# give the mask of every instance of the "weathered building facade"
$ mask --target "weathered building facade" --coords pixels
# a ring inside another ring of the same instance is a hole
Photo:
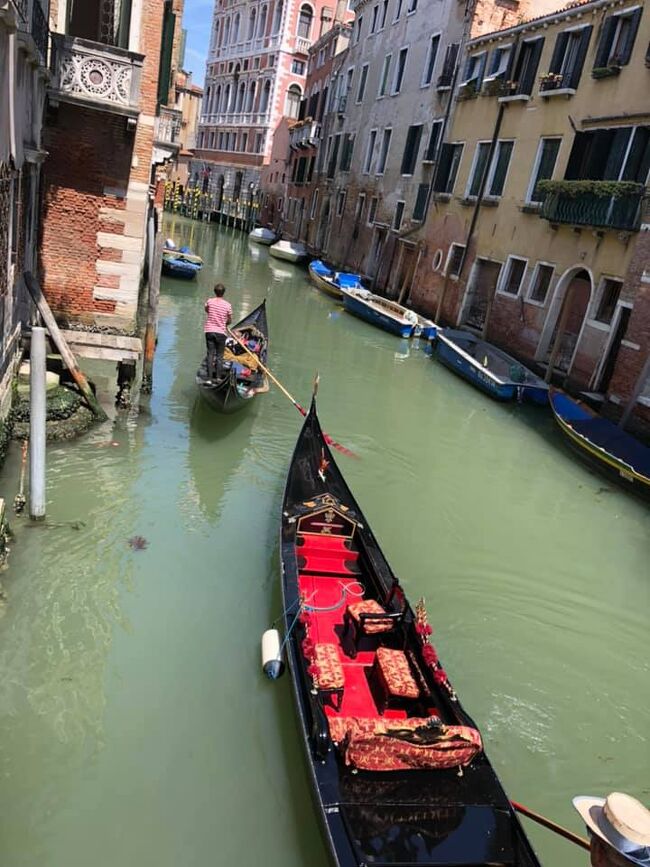
[[[53,0],[49,14],[52,33],[51,79],[44,143],[48,156],[44,170],[41,264],[44,292],[55,313],[63,320],[133,332],[138,329],[138,308],[146,305],[148,264],[152,259],[157,220],[153,194],[156,162],[172,158],[177,151],[175,118],[169,118],[173,59],[178,48],[177,18],[182,12],[183,0],[133,0],[123,3],[118,0],[87,0],[83,3]]]
[[[441,151],[419,264],[410,295],[412,303],[447,322],[479,329],[487,338],[557,374],[572,387],[606,394],[614,404],[625,404],[644,368],[650,345],[650,309],[648,305],[647,182],[650,165],[650,73],[646,51],[650,40],[650,16],[642,3],[591,1],[469,42],[462,61],[457,101]],[[642,389],[638,413],[643,415],[646,396]]]
[[[36,257],[41,181],[41,166],[46,155],[42,142],[42,124],[46,90],[49,79],[47,68],[48,44],[48,0],[0,0],[0,420],[4,420],[11,404],[11,383],[20,354],[19,344],[22,325],[30,321],[31,305],[24,281],[24,272],[36,270]]]
[[[174,83],[174,106],[180,113],[180,127],[178,136],[179,152],[172,173],[172,178],[185,186],[188,182],[190,169],[190,162],[194,155],[194,151],[196,147],[203,91],[201,87],[193,83],[191,73],[181,69],[176,73]]]

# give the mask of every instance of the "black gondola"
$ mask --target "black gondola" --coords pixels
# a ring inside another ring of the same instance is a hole
[[[207,355],[203,360],[196,376],[196,381],[201,394],[209,404],[222,413],[234,413],[249,405],[258,394],[266,393],[269,389],[268,379],[262,369],[256,366],[256,359],[266,366],[268,350],[268,326],[265,300],[259,306],[235,325],[232,329],[248,347],[248,351],[228,336],[221,374],[217,381],[207,385]]]
[[[313,402],[292,457],[283,502],[281,545],[287,655],[315,798],[333,861],[340,867],[416,865],[511,865],[539,867],[538,860],[494,770],[484,752],[476,726],[459,703],[429,638],[431,632],[422,600],[412,609],[329,450]]]

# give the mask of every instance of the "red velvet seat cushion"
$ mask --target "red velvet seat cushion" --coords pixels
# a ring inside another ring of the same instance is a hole
[[[418,699],[420,691],[418,686],[412,675],[405,653],[401,650],[379,647],[376,654],[376,662],[390,697]]]
[[[378,619],[370,619],[362,621],[360,617],[361,613],[374,614],[384,614],[385,612],[381,605],[375,599],[367,599],[352,604],[347,607],[347,612],[362,629],[367,634],[376,634],[390,631],[393,627],[393,622],[389,619],[384,620]]]
[[[338,649],[336,645],[332,643],[319,643],[314,646],[314,653],[312,661],[313,665],[318,669],[316,674],[317,684],[320,689],[339,689],[343,688],[345,679],[342,665],[340,661]]]

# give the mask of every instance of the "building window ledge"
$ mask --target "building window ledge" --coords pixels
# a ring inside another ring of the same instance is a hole
[[[516,95],[502,96],[498,98],[498,102],[504,104],[510,103],[521,102],[525,103],[530,101],[531,97],[530,95],[522,94],[514,94]]]
[[[576,94],[576,88],[555,88],[557,89],[540,90],[540,94],[543,98],[547,98],[563,96],[570,97]]]
[[[541,203],[529,202],[520,206],[520,210],[522,213],[533,214],[538,215],[541,210]]]

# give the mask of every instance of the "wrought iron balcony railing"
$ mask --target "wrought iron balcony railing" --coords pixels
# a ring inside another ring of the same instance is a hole
[[[640,230],[643,192],[621,196],[602,196],[591,193],[582,193],[574,195],[558,192],[549,192],[543,200],[540,216],[552,223],[570,224],[576,226],[586,226],[624,231],[636,231]]]
[[[51,101],[65,101],[124,115],[134,117],[139,113],[140,82],[143,59],[143,55],[92,41],[53,33],[51,68],[53,75],[51,90]]]

